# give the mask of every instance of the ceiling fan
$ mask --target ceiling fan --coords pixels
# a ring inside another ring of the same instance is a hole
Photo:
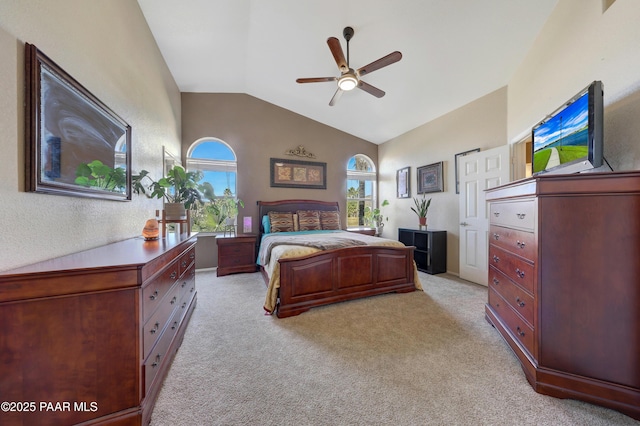
[[[338,88],[328,105],[333,106],[338,100],[344,91],[349,91],[357,87],[374,96],[380,98],[384,96],[385,92],[361,80],[362,76],[399,61],[402,57],[401,52],[395,51],[375,61],[356,70],[350,68],[349,61],[349,41],[354,36],[354,31],[352,27],[345,27],[343,31],[343,35],[347,42],[347,57],[345,58],[340,42],[337,38],[331,37],[327,39],[327,43],[336,62],[341,73],[339,77],[298,78],[296,83],[308,83],[337,81]]]

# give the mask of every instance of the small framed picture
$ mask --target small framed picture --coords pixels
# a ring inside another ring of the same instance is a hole
[[[406,167],[401,169],[397,170],[397,198],[410,198],[411,194],[410,193],[410,167]]]
[[[417,168],[417,176],[418,186],[417,190],[418,194],[437,192],[441,192],[444,190],[443,177],[443,162],[439,162]]]

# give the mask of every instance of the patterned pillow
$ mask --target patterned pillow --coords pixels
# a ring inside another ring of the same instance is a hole
[[[319,212],[315,210],[309,211],[298,210],[297,213],[298,217],[299,229],[301,231],[318,230],[322,230],[320,222]]]
[[[320,211],[320,216],[321,228],[324,230],[341,230],[340,221],[340,216],[338,211]]]
[[[271,227],[271,232],[294,232],[294,227],[293,216],[291,212],[274,212],[272,211],[268,213]]]

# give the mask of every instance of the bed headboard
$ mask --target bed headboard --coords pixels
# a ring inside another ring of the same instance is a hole
[[[259,212],[258,220],[259,224],[259,237],[258,241],[260,241],[264,231],[262,224],[262,217],[271,211],[282,212],[295,212],[298,210],[340,211],[338,202],[331,202],[312,200],[291,199],[293,200],[265,201],[257,201]]]

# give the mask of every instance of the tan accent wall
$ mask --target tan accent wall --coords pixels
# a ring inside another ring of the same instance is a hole
[[[238,197],[244,201],[245,207],[240,209],[239,222],[243,216],[251,216],[254,234],[258,231],[257,200],[269,201],[285,199],[310,199],[326,201],[339,201],[343,226],[346,220],[346,170],[348,159],[358,153],[368,155],[376,164],[378,160],[378,146],[300,115],[245,94],[182,93],[182,157],[185,158],[190,145],[201,138],[214,137],[222,140],[230,145],[238,157]],[[327,163],[327,189],[272,188],[270,185],[270,158],[285,158]],[[211,267],[217,264],[215,245],[203,237],[199,239],[197,256],[199,268]],[[312,159],[285,155],[285,151],[295,148],[302,144],[307,151],[315,154],[316,158]]]
[[[162,145],[176,153],[180,152],[181,116],[180,93],[157,47],[136,1],[124,0],[96,1],[72,0],[41,1],[37,0],[5,0],[0,3],[0,148],[2,155],[0,171],[0,198],[3,206],[0,210],[0,271],[140,235],[145,222],[162,205],[160,201],[136,197],[130,202],[109,201],[24,192],[24,42],[35,45],[132,126],[132,170],[147,169],[157,176],[162,175]]]

